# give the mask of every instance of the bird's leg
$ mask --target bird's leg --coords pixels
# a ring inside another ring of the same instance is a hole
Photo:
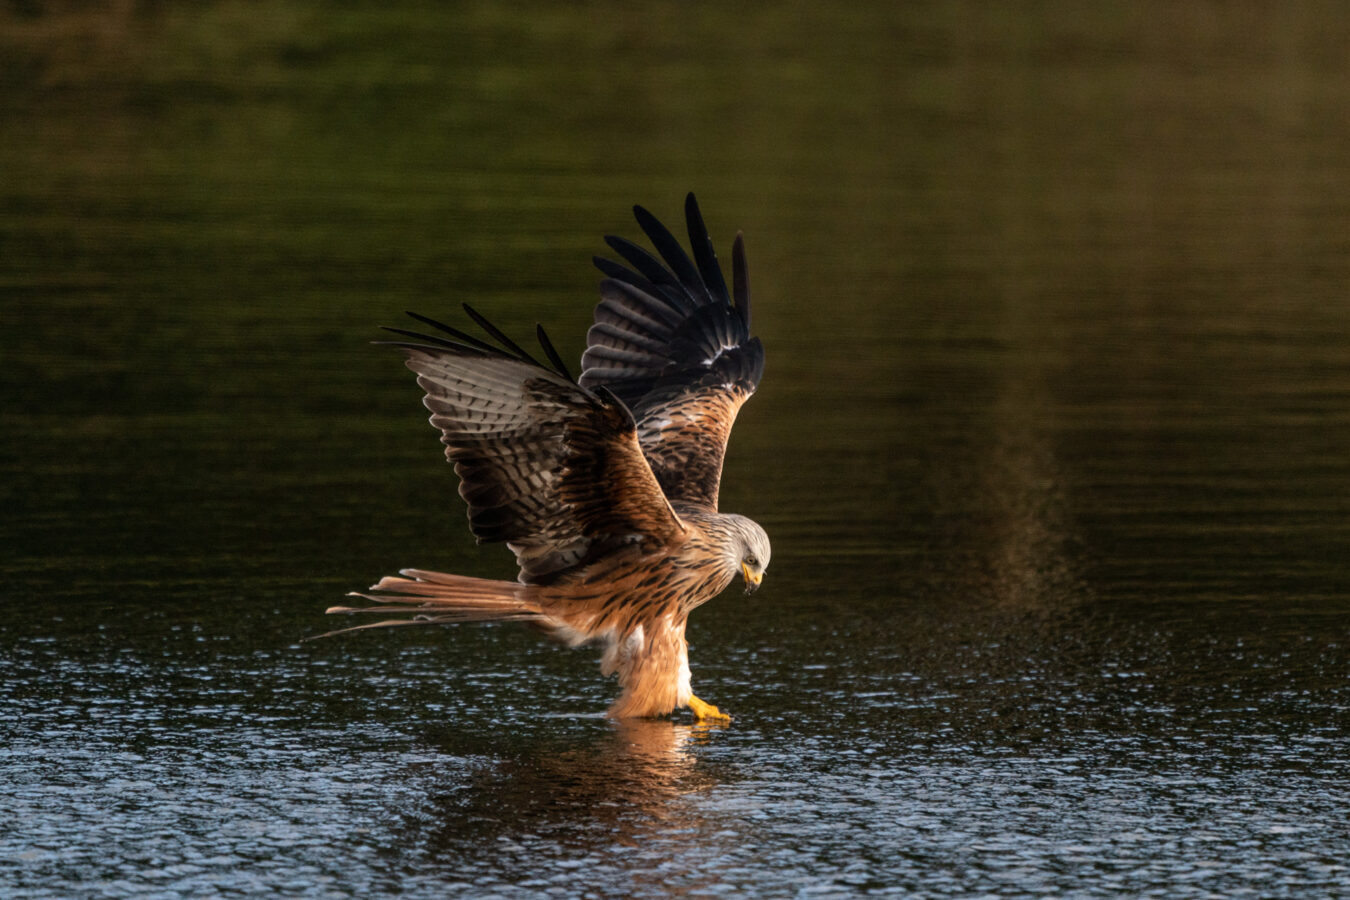
[[[688,705],[697,721],[712,720],[730,722],[732,717],[720,711],[716,706],[705,702],[696,697],[691,695]]]

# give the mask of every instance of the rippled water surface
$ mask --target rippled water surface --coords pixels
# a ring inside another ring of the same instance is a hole
[[[760,895],[1306,897],[1350,892],[1350,154],[1350,24],[1337,7],[1138,6],[1111,16],[1053,4],[1015,13],[949,3],[746,9],[470,4],[447,9],[221,3],[176,6],[9,4],[0,29],[0,291],[4,312],[0,661],[0,892],[8,897],[241,896],[355,897]],[[589,651],[564,651],[508,626],[364,634],[305,644],[343,593],[405,565],[511,577],[508,552],[474,545],[414,384],[391,353],[366,343],[409,308],[447,317],[468,299],[517,334],[545,321],[567,356],[579,356],[598,278],[587,262],[605,232],[637,236],[627,208],[636,201],[671,219],[692,187],[722,250],[744,228],[768,373],[736,425],[722,507],[755,516],[774,538],[773,569],[753,599],[729,591],[690,620],[695,689],[736,717],[728,727],[602,718],[615,692]]]

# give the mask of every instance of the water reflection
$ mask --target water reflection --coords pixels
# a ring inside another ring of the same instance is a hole
[[[705,810],[685,799],[726,782],[729,771],[701,759],[697,749],[711,746],[725,726],[710,724],[687,725],[664,720],[606,721],[604,732],[592,741],[578,741],[574,732],[561,738],[520,742],[511,755],[473,764],[468,773],[447,770],[427,788],[427,799],[406,817],[403,826],[409,843],[429,857],[452,866],[459,860],[473,860],[507,883],[529,886],[531,878],[541,877],[541,858],[593,865],[617,858],[644,854],[659,842],[664,859],[682,860],[690,868],[679,877],[688,886],[699,883],[698,863],[718,827]],[[442,749],[453,754],[463,752],[463,741],[449,738]],[[667,867],[653,884],[666,883],[674,874]],[[498,741],[491,749],[499,754],[503,747]]]
[[[1069,500],[1066,468],[1059,456],[1052,424],[1054,405],[1047,387],[1031,374],[1014,371],[989,375],[998,379],[987,402],[959,407],[964,436],[925,460],[924,473],[932,519],[921,577],[927,595],[966,607],[1043,615],[1066,613],[1083,600],[1085,588],[1080,572],[1079,544]]]

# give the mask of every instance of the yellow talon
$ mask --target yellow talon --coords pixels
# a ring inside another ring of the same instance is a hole
[[[695,696],[691,696],[688,705],[697,721],[712,720],[731,722],[731,717],[721,711],[715,706],[701,700]]]

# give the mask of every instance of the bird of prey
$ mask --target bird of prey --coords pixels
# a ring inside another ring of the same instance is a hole
[[[578,377],[574,380],[541,326],[536,333],[546,361],[542,363],[466,304],[464,310],[491,341],[410,312],[439,335],[390,328],[420,387],[468,505],[469,526],[479,542],[505,542],[520,567],[516,583],[414,569],[384,578],[360,596],[375,606],[330,608],[329,613],[404,615],[358,627],[498,621],[522,621],[571,646],[601,645],[603,673],[616,676],[623,691],[607,712],[614,718],[664,716],[687,706],[698,720],[730,718],[693,694],[685,633],[689,613],[742,577],[748,594],[759,586],[770,561],[770,541],[761,526],[743,516],[718,512],[718,493],[725,449],[736,414],[756,388],[763,372],[763,344],[751,335],[748,278],[742,236],[734,240],[730,292],[692,192],[684,204],[692,258],[665,226],[640,205],[633,212],[659,257],[620,236],[605,241],[628,266],[597,256],[594,262],[605,275]]]

